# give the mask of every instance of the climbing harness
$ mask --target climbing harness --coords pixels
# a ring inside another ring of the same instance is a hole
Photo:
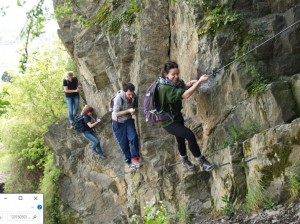
[[[215,68],[208,76],[216,77],[217,73],[218,73],[225,68],[229,66],[238,60],[244,57],[260,47],[277,36],[281,34],[287,30],[294,26],[300,22],[300,20],[299,20],[295,22],[282,30],[273,36],[269,38],[254,48],[245,53],[232,61],[231,62],[216,70]]]

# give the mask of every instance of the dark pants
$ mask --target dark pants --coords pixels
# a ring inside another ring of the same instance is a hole
[[[135,128],[135,124],[133,119],[129,119],[131,120],[128,120],[124,123],[120,123],[113,121],[112,122],[112,128],[115,138],[117,141],[123,153],[125,158],[125,162],[128,164],[131,164],[131,158],[138,157],[140,157],[139,156],[138,136]]]
[[[195,158],[200,157],[201,155],[200,149],[197,143],[194,133],[188,128],[184,126],[184,122],[183,121],[181,122],[176,121],[164,128],[167,132],[175,136],[178,144],[178,149],[181,156],[185,156],[187,155],[186,148],[185,139],[187,139],[189,148]]]

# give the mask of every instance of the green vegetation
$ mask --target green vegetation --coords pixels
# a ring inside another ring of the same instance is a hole
[[[230,200],[228,195],[226,193],[223,197],[222,195],[222,200],[225,204],[225,206],[221,208],[223,212],[224,215],[229,217],[233,217],[235,215],[236,211],[236,210],[233,204]]]
[[[265,198],[265,200],[263,204],[263,208],[266,209],[271,209],[275,207],[277,204],[278,206],[278,202],[274,200],[271,198]]]
[[[39,0],[31,9],[26,12],[27,20],[25,25],[20,34],[20,38],[24,38],[25,40],[24,47],[21,53],[20,63],[19,66],[20,72],[25,72],[27,65],[28,60],[29,44],[36,38],[43,34],[45,25],[50,19],[51,17],[48,8],[44,5],[45,0]],[[20,2],[22,1],[18,0],[17,5],[21,7],[26,3],[26,1]]]
[[[300,159],[298,159],[288,168],[287,173],[287,189],[286,189],[289,194],[289,198],[288,202],[289,202],[293,201],[299,197],[300,193]]]
[[[74,12],[74,7],[80,5],[80,1],[77,1],[74,6],[74,1],[69,0],[61,3],[55,10],[54,14],[56,19],[60,19],[71,16],[79,22],[82,26],[86,27],[90,27],[96,24],[101,24],[105,29],[105,30],[114,34],[118,34],[122,24],[126,24],[131,25],[135,21],[136,15],[140,10],[136,0],[131,0],[123,10],[119,10],[119,12],[113,15],[113,10],[120,6],[122,2],[118,1],[107,0],[102,3],[102,5],[96,15],[89,19],[87,19],[77,13]]]
[[[81,0],[65,0],[61,2],[60,3],[60,4],[56,6],[56,7],[52,16],[57,20],[60,20],[66,18],[71,18],[75,19],[78,23],[85,27],[87,26],[87,21],[85,16],[82,16],[80,10]]]
[[[246,197],[246,209],[249,211],[254,211],[262,207],[263,204],[265,200],[264,189],[263,187],[258,180],[254,179],[250,180],[252,181],[248,181],[248,185]]]
[[[235,50],[235,54],[234,58],[242,57],[242,56],[250,50],[249,47],[252,42],[259,39],[260,37],[260,36],[252,34],[246,32],[241,30],[240,32],[235,34],[235,39],[237,40],[239,48],[236,52]]]
[[[59,169],[55,168],[53,159],[53,155],[49,153],[45,159],[44,170],[43,177],[40,184],[40,193],[41,193],[45,194],[44,195],[45,217],[45,218],[46,219],[48,224],[54,224],[59,223],[59,220],[61,220],[60,205],[59,185],[59,183],[58,183],[61,172]]]
[[[139,11],[140,10],[136,0],[131,0],[129,4],[122,10],[118,13],[114,14],[112,12],[114,4],[108,0],[104,2],[102,6],[98,12],[94,17],[87,21],[87,25],[85,26],[89,27],[93,25],[98,23],[106,27],[107,32],[111,32],[114,34],[118,34],[119,31],[122,25],[122,24],[126,24],[130,25],[135,21],[136,15]]]
[[[62,50],[62,46],[57,44],[56,46],[40,47],[28,60],[28,66],[24,74],[18,75],[11,74],[11,82],[4,82],[0,88],[7,93],[2,96],[2,100],[10,103],[9,107],[5,108],[6,112],[0,117],[0,142],[4,144],[0,152],[0,160],[1,162],[0,171],[8,175],[5,185],[5,193],[32,192],[41,192],[45,194],[45,212],[47,223],[59,223],[64,217],[60,215],[60,204],[58,192],[58,180],[60,176],[60,171],[54,167],[53,160],[53,154],[44,143],[43,136],[48,130],[48,126],[62,119],[67,113],[64,96],[61,86],[64,73],[73,66],[67,53]]]
[[[265,185],[263,182],[253,178],[252,180],[248,181],[248,184],[245,207],[246,207],[246,211],[250,212],[255,211],[261,208],[267,209],[271,209],[272,208],[278,204],[278,202],[266,196],[265,191]]]
[[[259,131],[257,125],[253,123],[250,124],[246,127],[248,128],[238,128],[234,126],[233,125],[229,127],[229,133],[225,140],[221,146],[221,149],[223,149],[232,144],[236,142],[238,142],[246,140],[246,139],[251,137],[256,133]]]
[[[177,222],[175,223],[185,224],[190,223],[191,219],[190,215],[187,210],[186,207],[180,207],[180,208],[177,213],[171,214],[169,213],[167,208],[165,204],[161,201],[152,205],[150,205],[147,201],[146,206],[145,208],[144,206],[144,211],[145,215],[142,217],[140,217],[136,215],[133,216],[133,223],[137,224],[141,223],[148,224],[167,224]]]
[[[145,215],[143,218],[145,224],[157,224],[155,223],[167,224],[169,223],[169,219],[168,217],[167,210],[166,206],[162,203],[158,204],[160,205],[152,205],[154,206],[147,205],[145,209]]]
[[[135,21],[136,15],[140,10],[136,0],[131,0],[130,2],[115,0],[105,0],[98,13],[90,19],[87,19],[85,15],[83,15],[80,8],[81,0],[66,0],[59,3],[53,13],[51,13],[45,3],[45,0],[37,0],[35,5],[31,9],[26,12],[27,18],[26,24],[20,33],[20,38],[24,40],[24,45],[20,51],[19,68],[20,72],[24,73],[27,68],[28,58],[31,53],[29,47],[31,42],[36,38],[43,34],[46,26],[47,22],[54,18],[58,20],[65,18],[71,18],[75,20],[84,27],[89,27],[96,24],[101,24],[105,30],[114,34],[117,34],[123,24],[131,25]],[[22,1],[18,0],[16,5],[22,7],[26,4],[26,0]],[[4,6],[0,8],[0,14],[5,17],[5,10],[8,8]],[[117,9],[122,3],[126,4],[124,10]],[[121,12],[113,14],[113,10]]]
[[[212,7],[207,7],[207,9],[204,13],[204,19],[199,22],[199,26],[198,33],[199,36],[203,36],[209,34],[213,34],[219,30],[220,30],[225,27],[231,25],[239,25],[242,23],[242,19],[241,15],[235,12],[224,4],[223,4]]]
[[[58,20],[64,18],[73,14],[72,0],[63,0],[65,1],[61,2],[60,3],[55,9],[53,16]],[[75,2],[78,3],[78,1]]]
[[[112,32],[114,34],[118,34],[119,31],[122,25],[122,24],[126,24],[130,25],[135,21],[136,15],[139,11],[139,8],[137,2],[134,0],[132,0],[127,8],[120,13],[116,15],[110,17],[108,24],[107,30],[108,32]]]
[[[168,0],[168,3],[171,4],[175,4],[176,2],[176,0]]]
[[[7,89],[4,88],[4,90],[3,88],[1,92],[0,90],[0,116],[5,113],[6,113],[8,106],[9,108],[10,102],[6,100],[4,100],[5,96],[9,95],[8,94]]]
[[[190,223],[191,219],[190,215],[186,208],[185,207],[181,207],[177,213],[177,217],[180,224],[185,224]]]
[[[270,184],[274,179],[274,178],[278,178],[284,175],[285,169],[286,168],[292,165],[289,161],[289,157],[291,152],[291,147],[287,144],[283,147],[275,145],[273,146],[273,150],[267,154],[269,161],[271,161],[270,165],[267,165],[261,168],[260,171],[262,175],[261,179],[262,183],[265,188],[269,186]]]
[[[112,12],[113,7],[112,2],[111,2],[107,0],[103,2],[101,7],[95,16],[88,20],[87,23],[87,27],[89,27],[97,23],[103,24],[107,24],[109,20],[110,16]]]
[[[170,218],[166,207],[163,202],[160,202],[156,204],[150,205],[147,201],[147,204],[145,208],[145,215],[142,217],[143,221],[142,223],[147,224],[169,224],[170,222]],[[134,215],[133,218],[133,223],[138,224],[140,223],[137,215]]]
[[[297,173],[293,173],[289,175],[288,180],[288,189],[287,189],[290,195],[290,197],[289,201],[292,201],[298,198],[299,197],[300,189],[300,176],[299,172]]]
[[[246,86],[246,89],[249,95],[252,96],[260,94],[264,92],[269,82],[270,81],[266,79],[261,75],[260,75],[255,67],[251,66],[249,66],[248,71],[250,73],[252,77],[252,81]]]

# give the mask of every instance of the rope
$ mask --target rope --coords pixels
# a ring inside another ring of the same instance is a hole
[[[232,61],[224,66],[217,70],[212,72],[212,73],[208,75],[210,76],[214,76],[223,69],[229,66],[238,60],[244,57],[260,47],[265,44],[269,41],[281,34],[287,30],[294,26],[300,22],[300,20],[299,20],[295,22],[289,26],[279,32],[273,36],[263,42],[254,48],[245,53]]]

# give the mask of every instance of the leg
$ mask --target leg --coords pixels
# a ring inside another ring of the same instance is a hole
[[[73,102],[72,97],[66,97],[66,101],[68,109],[68,116],[70,123],[74,122],[73,115]]]
[[[178,145],[180,140],[182,145],[182,143],[185,143],[179,138],[187,139],[188,141],[189,147],[192,153],[199,163],[200,167],[206,171],[210,171],[214,169],[214,165],[207,161],[204,156],[201,155],[200,149],[197,143],[194,135],[192,131],[186,127],[185,127],[183,123],[175,122],[164,128],[166,129],[165,130],[174,135],[177,137]],[[182,161],[183,163],[187,168],[191,170],[193,169],[193,165],[188,159],[186,155],[181,154],[182,156]],[[179,145],[179,150],[182,149]],[[183,153],[185,152],[181,152],[179,153]]]
[[[115,138],[119,145],[125,158],[125,162],[128,164],[131,164],[131,156],[129,144],[127,137],[127,134],[126,125],[121,123],[118,123],[114,121],[112,121],[112,130],[114,134]]]
[[[73,97],[73,116],[77,115],[78,113],[79,98],[79,94],[78,96]]]
[[[99,138],[97,137],[96,132],[92,132],[92,133],[95,138],[96,140],[97,138],[98,144],[96,146],[97,152],[98,150],[99,155],[103,155],[103,151],[101,147]]]
[[[83,134],[84,137],[92,143],[92,150],[95,151],[96,151],[97,145],[101,143],[99,141],[97,137],[98,136],[96,136],[92,133],[89,131],[84,131]],[[102,150],[97,153],[102,154],[103,154],[102,149],[100,149]]]
[[[126,124],[127,132],[127,137],[129,141],[130,145],[131,156],[132,158],[141,156],[139,154],[139,147],[138,136],[136,131],[135,124],[133,119],[129,119],[125,124]]]
[[[185,156],[186,154],[186,148],[184,139],[187,139],[189,147],[194,157],[200,157],[201,155],[200,149],[198,145],[195,137],[193,133],[189,128],[185,127],[183,123],[175,122],[174,122],[163,129],[167,130],[166,131],[175,136],[178,143],[178,149],[180,153],[181,156]]]
[[[140,160],[139,147],[139,142],[138,137],[135,126],[135,123],[133,119],[131,119],[126,122],[127,128],[127,137],[129,141],[130,145],[130,149],[132,161],[132,164],[134,168],[140,168],[142,165]]]

